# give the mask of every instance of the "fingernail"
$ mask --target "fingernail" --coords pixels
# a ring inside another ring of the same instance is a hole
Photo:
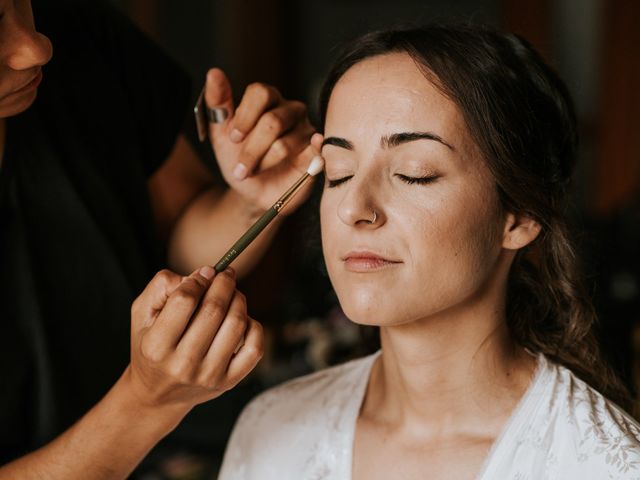
[[[235,270],[231,267],[227,267],[225,270],[225,272],[233,278],[235,278],[236,274]]]
[[[239,180],[243,180],[247,175],[247,167],[243,164],[242,163],[238,163],[234,169],[233,172],[234,177]]]
[[[231,132],[230,134],[230,138],[232,142],[237,143],[241,142],[244,139],[245,135],[239,130],[234,128]]]
[[[204,266],[199,270],[199,274],[203,277],[209,280],[214,277],[215,271],[212,267],[208,266]]]

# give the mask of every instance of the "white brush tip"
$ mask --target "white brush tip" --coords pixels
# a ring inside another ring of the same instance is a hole
[[[323,170],[324,164],[324,160],[320,155],[313,157],[309,166],[307,170],[307,172],[310,176],[314,176],[316,175]]]

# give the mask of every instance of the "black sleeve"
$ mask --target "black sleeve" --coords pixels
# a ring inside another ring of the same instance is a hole
[[[113,141],[118,141],[118,128],[128,129],[124,138],[135,138],[145,173],[148,177],[166,160],[185,122],[190,94],[190,80],[186,73],[148,37],[134,26],[129,19],[109,4],[99,0],[60,0],[53,2],[46,0],[35,0],[33,4],[37,29],[50,36],[54,47],[54,61],[58,54],[68,56],[69,60],[58,63],[74,70],[65,72],[65,76],[80,76],[87,71],[92,71],[91,77],[84,84],[94,90],[85,92],[80,91],[76,95],[90,99],[92,115],[100,115],[101,111],[112,112],[115,105],[100,105],[99,101],[116,101],[119,114],[115,117],[111,128]]]

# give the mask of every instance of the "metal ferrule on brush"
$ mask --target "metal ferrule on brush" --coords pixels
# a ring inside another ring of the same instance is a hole
[[[303,187],[306,180],[310,177],[309,173],[305,173],[304,175],[297,180],[295,184],[290,187],[280,198],[274,205],[273,208],[279,213],[289,202],[298,191]]]

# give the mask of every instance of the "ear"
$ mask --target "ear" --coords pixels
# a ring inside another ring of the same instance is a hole
[[[541,231],[541,227],[539,223],[526,215],[518,215],[511,213],[507,213],[503,237],[502,247],[506,249],[513,250],[521,249],[535,240]]]

